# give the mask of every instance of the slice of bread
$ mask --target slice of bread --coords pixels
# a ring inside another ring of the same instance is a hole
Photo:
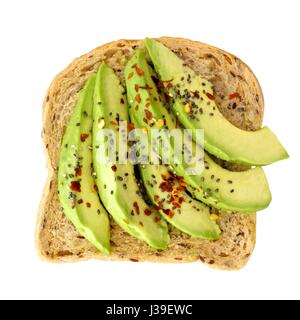
[[[155,251],[145,244],[129,235],[111,220],[111,232],[112,254],[108,257],[104,256],[79,234],[63,213],[57,195],[57,172],[60,146],[65,129],[81,88],[89,75],[96,72],[100,63],[104,61],[111,66],[124,82],[123,73],[126,62],[132,55],[135,49],[143,43],[139,40],[119,40],[99,47],[75,60],[54,79],[46,95],[43,106],[43,130],[42,134],[46,152],[49,175],[43,194],[39,211],[36,235],[38,250],[43,259],[54,262],[75,261],[92,258],[104,260],[120,260],[166,262],[184,262],[201,261],[213,267],[230,270],[242,268],[247,262],[255,247],[256,232],[256,216],[236,213],[220,213],[219,224],[223,232],[220,241],[207,241],[193,238],[174,229],[170,230],[171,242],[168,249],[160,252]],[[224,116],[237,126],[246,130],[255,130],[260,128],[263,116],[264,104],[262,92],[258,82],[251,70],[239,59],[231,54],[206,44],[185,39],[164,37],[157,40],[169,47],[185,61],[189,66],[203,75],[214,84],[217,103]],[[220,162],[230,170],[242,170],[243,168]]]

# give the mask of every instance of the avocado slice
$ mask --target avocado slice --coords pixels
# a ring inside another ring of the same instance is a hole
[[[241,172],[233,172],[225,169],[217,164],[204,152],[204,169],[200,175],[190,175],[186,173],[189,166],[185,162],[178,164],[170,162],[177,176],[183,177],[188,186],[188,191],[197,199],[215,208],[228,211],[237,211],[249,213],[266,208],[269,204],[271,200],[271,195],[266,177],[262,169],[258,167],[253,169]],[[133,119],[142,127],[148,130],[152,128],[168,129],[171,130],[176,126],[167,112],[162,113],[164,108],[160,100],[155,84],[152,79],[150,71],[143,50],[138,50],[128,63],[125,69],[125,75],[128,99],[130,104],[129,111]],[[200,147],[193,142],[193,150]],[[144,116],[148,117],[146,122]],[[174,160],[172,156],[170,161]]]
[[[252,132],[239,129],[227,120],[220,112],[215,101],[212,84],[200,75],[196,73],[189,67],[169,49],[162,44],[154,40],[146,38],[145,44],[155,68],[162,81],[167,81],[166,91],[173,96],[173,104],[172,109],[183,126],[193,130],[193,137],[195,140],[195,129],[204,129],[205,136],[204,141],[204,146],[207,151],[219,158],[227,161],[249,165],[256,165],[258,166],[270,164],[276,161],[288,158],[287,152],[272,131],[267,127]]]
[[[87,81],[84,87],[79,94],[79,98],[72,114],[64,135],[60,153],[58,177],[58,184],[59,198],[65,214],[71,221],[79,232],[99,250],[104,254],[108,255],[110,252],[110,224],[107,212],[100,202],[95,185],[91,170],[92,158],[92,153],[91,149],[92,141],[92,119],[93,97],[95,82],[95,75],[93,75]]]
[[[185,191],[187,187],[184,181],[183,177],[179,177],[174,174],[170,166],[164,165],[147,164],[145,165],[139,165],[139,168],[143,183],[146,189],[148,196],[157,210],[160,212],[164,219],[179,230],[196,238],[199,238],[207,240],[215,240],[219,239],[221,232],[219,226],[211,218],[209,207],[194,199],[188,195]],[[134,112],[130,111],[130,117],[132,122],[137,129],[139,127],[139,123],[135,116]]]
[[[192,198],[185,192],[186,187],[181,178],[173,174],[170,168],[163,165],[139,165],[141,175],[149,197],[157,210],[159,210],[164,219],[178,229],[194,237],[195,237],[207,240],[215,240],[219,238],[221,232],[217,224],[211,220],[209,207]]]
[[[141,194],[135,177],[133,164],[129,163],[120,163],[117,158],[120,154],[119,143],[119,139],[125,138],[126,134],[121,127],[123,121],[128,121],[128,108],[124,90],[113,70],[104,63],[102,63],[98,71],[96,81],[94,96],[94,107],[93,116],[94,120],[93,131],[93,151],[94,167],[96,174],[96,181],[100,194],[100,198],[108,211],[114,219],[125,231],[143,241],[155,249],[165,249],[169,243],[168,226],[157,211],[147,205]],[[114,150],[116,157],[115,161],[105,163],[101,157],[105,156],[114,142],[116,147]],[[107,142],[107,130],[110,130],[109,137]]]

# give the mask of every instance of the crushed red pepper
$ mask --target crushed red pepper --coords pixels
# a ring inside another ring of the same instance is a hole
[[[171,184],[167,181],[162,182],[160,185],[160,189],[163,190],[161,191],[172,192],[173,188]]]
[[[237,92],[233,92],[235,93],[231,93],[229,96],[229,100],[230,99],[240,98],[240,94]]]
[[[140,94],[138,94],[135,96],[135,100],[137,103],[141,103],[141,98]]]
[[[156,216],[154,219],[154,222],[157,223],[161,220],[161,218]]]
[[[150,120],[154,117],[153,116],[152,114],[149,110],[145,110],[145,114],[147,119]]]
[[[146,208],[144,212],[146,216],[150,216],[152,212],[151,211],[148,207],[147,210]]]
[[[82,170],[81,166],[77,166],[79,167],[75,168],[75,176],[78,177],[82,175]]]
[[[81,192],[81,186],[80,181],[71,181],[70,184],[70,190],[73,191],[77,192]]]
[[[85,142],[86,140],[89,136],[89,134],[83,133],[81,135],[80,133],[80,138],[81,142]]]
[[[136,66],[135,69],[138,75],[141,76],[144,74],[144,73],[145,72]]]
[[[210,100],[215,100],[215,97],[211,94],[207,92],[206,95]]]
[[[111,168],[113,172],[116,172],[117,170],[117,166],[115,165],[114,164]]]
[[[140,69],[137,65],[138,64],[135,64],[131,66],[133,67],[131,68],[135,69],[136,73],[140,76],[144,74],[144,71]]]
[[[133,76],[133,72],[132,72],[128,74],[128,80],[132,78]]]
[[[128,130],[131,131],[135,129],[135,127],[133,123],[130,123],[128,126]]]

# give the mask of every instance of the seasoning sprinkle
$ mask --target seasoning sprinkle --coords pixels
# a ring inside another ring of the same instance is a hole
[[[89,136],[89,134],[83,133],[81,135],[80,133],[80,138],[81,142],[85,142],[86,140]]]
[[[184,110],[186,113],[190,113],[191,109],[190,105],[188,102],[186,105],[185,103]]]
[[[219,216],[215,214],[211,214],[210,217],[211,220],[214,221],[218,221],[219,220]]]
[[[99,127],[100,129],[104,128],[105,124],[105,120],[103,118],[98,120]]]

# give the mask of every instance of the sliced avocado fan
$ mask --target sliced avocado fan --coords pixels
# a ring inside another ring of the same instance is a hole
[[[92,160],[92,153],[91,149],[92,139],[92,121],[93,99],[95,80],[95,74],[86,82],[84,87],[79,94],[79,99],[72,114],[64,135],[60,153],[58,177],[58,184],[59,198],[65,214],[71,221],[79,232],[99,250],[104,254],[110,254],[110,224],[107,212],[100,202],[95,185],[91,170]]]
[[[184,178],[184,182],[188,185],[188,191],[197,199],[215,208],[228,211],[237,211],[249,213],[266,208],[272,199],[267,180],[261,167],[241,172],[233,172],[225,169],[217,164],[204,152],[204,167],[201,175],[191,175],[187,173],[189,168],[186,162],[178,163],[174,163],[174,158],[171,156],[171,164],[176,175]],[[151,72],[147,63],[143,50],[138,50],[128,63],[125,69],[125,75],[130,114],[136,123],[142,128],[149,131],[150,129],[159,128],[164,133],[164,129],[172,129],[176,126],[167,112],[161,112],[165,108],[162,104],[154,82],[151,77]],[[192,149],[202,148],[194,143],[193,143]]]
[[[173,99],[173,103],[172,110],[177,116],[182,125],[186,128],[192,129],[195,140],[195,129],[204,129],[204,147],[210,153],[221,159],[231,162],[258,166],[270,164],[277,161],[288,158],[288,154],[272,131],[267,127],[254,131],[247,131],[239,129],[227,120],[221,113],[216,104],[212,85],[207,79],[196,73],[190,68],[174,53],[162,44],[154,40],[146,38],[145,44],[155,68],[160,77],[162,83],[168,84],[164,87]]]
[[[93,117],[94,121],[93,130],[93,152],[94,168],[96,175],[96,183],[98,187],[101,200],[108,211],[113,218],[125,231],[156,249],[165,249],[169,242],[168,227],[166,222],[162,218],[160,214],[146,203],[142,196],[134,174],[134,166],[130,163],[120,163],[121,151],[119,147],[119,141],[124,139],[122,146],[126,145],[127,139],[126,130],[122,127],[123,121],[128,121],[128,108],[124,90],[113,70],[102,62],[97,74],[94,96],[94,106]],[[109,158],[111,152],[113,157]]]

